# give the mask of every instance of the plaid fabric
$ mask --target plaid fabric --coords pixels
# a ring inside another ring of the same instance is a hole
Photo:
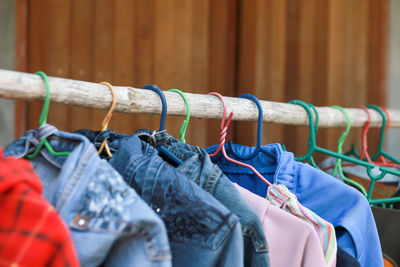
[[[0,250],[0,266],[79,266],[79,263],[68,228],[66,227],[56,211],[42,196],[42,186],[32,167],[28,161],[11,157],[4,158],[2,150],[0,147]]]
[[[312,225],[316,231],[321,244],[322,249],[325,256],[325,261],[328,267],[336,266],[336,259],[337,247],[335,231],[333,225],[326,221],[310,210],[300,204],[295,195],[289,191],[287,187],[281,184],[274,184],[268,188],[267,198],[271,204],[280,208],[287,211],[297,217]]]

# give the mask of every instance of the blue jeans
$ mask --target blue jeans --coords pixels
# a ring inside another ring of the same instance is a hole
[[[155,213],[139,196],[135,191],[127,185],[119,174],[110,165],[107,161],[100,159],[94,146],[84,136],[59,131],[53,126],[47,124],[37,129],[29,131],[6,148],[4,154],[8,156],[24,157],[33,152],[41,139],[47,137],[54,150],[71,152],[70,156],[53,156],[46,148],[42,148],[39,155],[30,160],[36,172],[43,183],[44,197],[53,205],[69,228],[80,262],[82,266],[96,266],[100,265],[109,266],[171,266],[171,253],[166,230],[162,221]]]
[[[217,199],[234,214],[238,216],[240,220],[244,242],[244,266],[269,266],[268,246],[259,217],[252,210],[236,189],[232,183],[224,174],[217,165],[212,162],[207,152],[202,148],[182,143],[164,131],[154,133],[148,130],[138,130],[137,133],[141,138],[145,138],[154,145],[156,144],[163,147],[183,161],[183,163],[177,167],[179,171]]]
[[[113,155],[109,162],[138,193],[157,213],[163,220],[166,226],[172,250],[174,266],[243,266],[243,239],[239,219],[224,206],[210,195],[157,155],[158,151],[150,144],[141,140],[138,135],[128,136],[110,131],[96,132],[86,130],[78,132],[85,135],[98,147],[106,137]]]

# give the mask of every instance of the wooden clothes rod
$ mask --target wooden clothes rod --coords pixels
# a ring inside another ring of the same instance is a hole
[[[51,103],[58,103],[88,108],[107,109],[111,106],[112,99],[111,92],[107,86],[94,83],[61,78],[49,77]],[[46,91],[43,80],[38,75],[0,69],[0,98],[18,99],[30,101],[35,100],[44,100]],[[161,102],[157,94],[149,90],[139,89],[126,86],[114,86],[116,93],[116,106],[115,111],[125,113],[161,113]],[[264,112],[263,121],[273,123],[293,125],[308,125],[308,119],[307,114],[303,108],[297,105],[260,100]],[[222,105],[217,97],[204,94],[185,93],[189,102],[192,117],[222,119]],[[228,110],[234,112],[233,120],[246,121],[256,121],[258,117],[258,111],[256,105],[250,100],[234,97],[225,97]],[[339,110],[329,107],[317,107],[319,115],[319,127],[330,128],[347,126],[345,117]],[[186,116],[186,106],[180,95],[176,93],[164,91],[168,106],[167,115]],[[346,108],[351,122],[351,127],[361,127],[367,121],[367,114],[360,108]],[[391,127],[400,127],[400,110],[389,110],[391,118]],[[381,126],[382,119],[378,112],[371,110],[371,127],[377,127]]]

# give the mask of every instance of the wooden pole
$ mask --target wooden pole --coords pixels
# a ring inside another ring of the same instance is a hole
[[[112,101],[112,97],[108,87],[100,84],[68,79],[49,77],[51,102],[83,107],[101,109],[108,109]],[[29,100],[43,100],[45,96],[45,89],[43,81],[38,75],[6,70],[0,70],[0,97],[5,98]],[[126,86],[114,86],[116,92],[117,102],[115,111],[125,113],[161,113],[161,102],[157,94],[149,90],[139,89]],[[301,106],[284,103],[267,101],[260,101],[264,111],[263,122],[294,125],[308,125],[308,119],[307,114]],[[185,93],[190,105],[192,117],[222,119],[222,106],[217,97],[208,95],[200,94]],[[225,97],[229,112],[234,111],[233,120],[250,121],[256,121],[258,117],[257,107],[251,100],[231,97]],[[319,127],[329,128],[346,126],[345,116],[339,110],[328,107],[317,107],[319,115]],[[164,91],[168,105],[168,115],[186,116],[186,108],[181,97],[176,93]],[[367,115],[363,110],[356,108],[346,108],[351,122],[351,127],[361,127],[367,119]],[[391,118],[391,127],[400,127],[400,110],[389,110]],[[372,120],[371,127],[379,127],[382,121],[380,115],[375,111],[371,109]]]

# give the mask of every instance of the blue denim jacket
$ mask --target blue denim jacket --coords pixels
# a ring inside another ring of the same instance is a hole
[[[158,214],[164,220],[168,233],[173,256],[173,266],[243,266],[243,239],[239,219],[209,194],[203,190],[160,157],[157,150],[150,144],[141,140],[138,135],[128,136],[108,131],[98,133],[86,130],[78,132],[86,135],[98,147],[106,137],[113,155],[109,162],[141,196]]]
[[[357,259],[361,266],[374,267],[383,267],[383,258],[376,226],[369,204],[365,197],[355,189],[327,174],[307,164],[295,161],[292,153],[284,151],[279,143],[262,146],[264,153],[260,153],[251,160],[241,160],[252,165],[267,179],[274,184],[283,184],[296,195],[300,203],[334,225],[336,233],[338,247]],[[230,179],[260,196],[265,197],[267,192],[267,185],[253,174],[251,170],[229,162],[219,153],[213,160]],[[243,156],[249,156],[256,148],[229,143],[225,146],[228,155],[234,159],[239,159],[233,155],[233,150]],[[209,152],[216,151],[217,145],[205,149]]]
[[[223,173],[216,164],[212,163],[208,153],[202,148],[185,144],[172,137],[165,131],[154,132],[147,130],[137,130],[138,136],[146,136],[151,144],[162,146],[184,162],[176,168],[182,173],[212,195],[224,205],[233,213],[239,217],[242,227],[242,232],[244,240],[244,266],[269,266],[268,246],[259,217],[252,210],[236,189],[233,184]]]
[[[43,182],[44,197],[52,204],[69,227],[80,262],[82,266],[97,266],[101,264],[105,266],[171,266],[171,253],[166,230],[162,221],[146,203],[140,198],[136,192],[125,183],[120,175],[111,167],[107,161],[100,159],[93,145],[84,136],[59,131],[53,126],[47,124],[37,129],[28,131],[5,149],[4,154],[8,156],[23,157],[33,152],[41,139],[47,137],[52,147],[57,151],[70,151],[70,156],[53,156],[46,148],[42,148],[39,155],[30,160],[36,172]]]

